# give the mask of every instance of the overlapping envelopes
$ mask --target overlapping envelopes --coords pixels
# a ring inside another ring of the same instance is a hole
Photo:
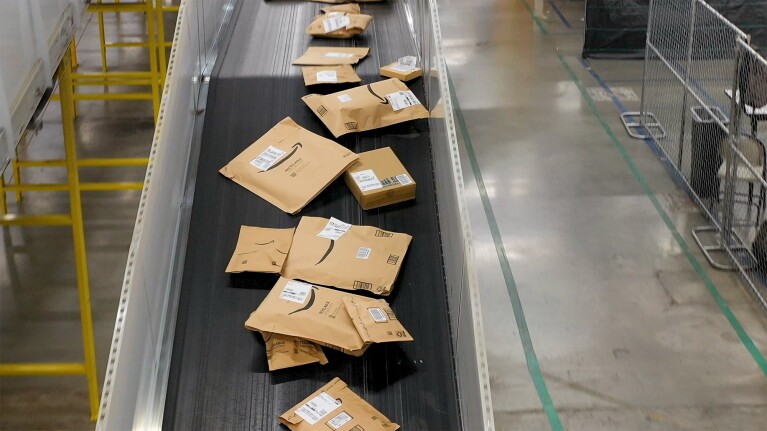
[[[308,282],[337,287],[346,290],[365,290],[385,297],[390,294],[399,272],[412,237],[406,234],[392,232],[369,226],[355,226],[333,218],[302,217],[294,235],[293,242],[281,272],[284,277],[303,280]]]
[[[363,58],[367,56],[370,49],[366,47],[309,47],[302,56],[292,62],[293,65],[325,65],[356,64]]]
[[[348,83],[354,83],[362,81],[356,73],[351,65],[328,65],[326,66],[308,66],[302,67],[302,72],[304,79],[305,85],[327,84]]]
[[[295,228],[283,229],[274,229],[246,226],[241,226],[238,241],[232,257],[226,269],[229,273],[252,272],[279,273],[290,248]]]
[[[367,28],[373,17],[365,14],[342,12],[331,12],[326,14],[320,15],[315,17],[306,29],[306,33],[315,37],[336,38],[350,38],[360,34]]]
[[[314,363],[327,364],[328,361],[320,346],[310,341],[287,335],[263,332],[262,335],[265,341],[268,365],[269,371],[273,371],[293,367]]]
[[[280,421],[292,431],[326,431],[330,430],[343,431],[396,431],[401,427],[397,424],[392,422],[385,416],[351,390],[340,378],[335,378],[279,417]]]
[[[315,113],[336,138],[349,133],[375,129],[415,119],[428,118],[429,113],[413,93],[402,81],[393,78],[361,86],[327,95],[311,94],[301,98]]]
[[[356,154],[332,141],[315,134],[303,128],[288,117],[281,121],[255,142],[221,169],[220,173],[241,185],[287,213],[294,214],[298,212],[340,175],[358,158]]]
[[[328,6],[321,8],[321,11],[326,14],[330,14],[334,12],[343,12],[359,14],[361,11],[359,4],[355,3],[346,3],[348,4],[343,4]]]
[[[372,343],[410,341],[414,340],[384,302],[365,302],[374,300],[329,288],[321,287],[288,279],[281,277],[261,304],[250,316],[244,325],[247,329],[264,333],[273,333],[296,337],[338,350],[354,356],[361,356]],[[367,317],[355,315],[362,313],[363,307],[372,320],[374,314],[381,322],[373,320],[375,329],[369,328],[371,324]],[[381,330],[398,335],[394,339],[387,334],[380,334]],[[346,303],[352,308],[355,318],[351,317]],[[380,319],[383,315],[387,316],[385,321]]]

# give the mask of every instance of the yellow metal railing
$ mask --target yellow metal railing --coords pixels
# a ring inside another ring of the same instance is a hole
[[[87,381],[91,418],[95,421],[98,411],[98,389],[93,327],[91,311],[89,283],[81,198],[82,185],[79,180],[79,164],[76,149],[74,123],[74,99],[72,75],[72,51],[68,50],[57,71],[59,86],[65,153],[65,161],[55,161],[57,167],[65,167],[67,172],[67,184],[24,184],[16,174],[16,185],[5,185],[4,178],[0,179],[0,225],[15,226],[53,226],[70,225],[72,229],[84,355],[83,363],[62,362],[26,363],[8,363],[0,364],[0,376],[43,376],[66,375],[84,375]],[[18,197],[23,192],[35,192],[37,191],[65,191],[69,193],[70,203],[70,213],[37,215],[8,214],[7,193],[16,192]],[[14,172],[24,166],[22,161],[14,164]]]

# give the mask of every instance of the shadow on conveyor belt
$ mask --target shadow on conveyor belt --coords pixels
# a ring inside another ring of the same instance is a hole
[[[305,87],[298,68],[274,58],[302,53],[310,38],[287,37],[279,31],[260,39],[253,26],[267,12],[277,19],[305,8],[304,21],[292,22],[302,32],[320,5],[313,3],[240,1],[227,50],[211,80],[200,154],[163,425],[163,430],[285,430],[276,418],[334,377],[340,377],[356,392],[405,430],[460,430],[460,423],[434,187],[428,122],[421,120],[340,138],[336,141],[357,152],[390,145],[417,182],[417,200],[364,212],[341,179],[335,181],[296,216],[288,215],[218,173],[219,169],[287,115],[311,131],[334,138],[299,98],[313,91]],[[245,318],[256,309],[276,280],[276,276],[224,273],[242,225],[282,228],[295,226],[303,215],[335,217],[353,224],[370,225],[414,236],[392,297],[388,297],[396,314],[415,339],[412,343],[374,345],[359,359],[324,348],[331,363],[324,366],[312,365],[268,373],[263,342],[260,336],[244,329]],[[377,81],[380,63],[414,52],[409,33],[401,32],[404,18],[397,1],[363,7],[363,11],[375,16],[368,41],[372,53],[357,68],[365,83]],[[255,55],[274,63],[271,74],[235,74],[238,68],[250,69],[248,55]],[[423,80],[411,81],[411,89],[424,101]],[[253,46],[270,46],[273,54],[253,53]],[[340,45],[350,41],[312,41],[314,45]]]

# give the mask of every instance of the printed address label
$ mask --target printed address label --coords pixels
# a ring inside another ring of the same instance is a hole
[[[338,81],[337,75],[337,71],[333,70],[323,70],[325,71],[320,71],[316,73],[316,78],[317,82],[324,83],[337,83]]]
[[[267,170],[275,164],[280,158],[286,154],[286,152],[270,145],[270,146],[249,163],[262,171]]]
[[[362,192],[366,192],[370,190],[380,189],[384,187],[383,186],[380,181],[377,177],[372,169],[351,173],[352,177]]]
[[[390,103],[394,111],[398,111],[406,108],[411,106],[420,105],[421,103],[417,98],[412,91],[401,91],[389,94],[386,96]]]
[[[334,410],[341,406],[341,403],[325,393],[324,391],[297,409],[295,413],[311,425],[314,425]]]
[[[354,55],[350,53],[328,52],[323,55],[323,57],[334,58],[352,58]]]
[[[310,292],[312,287],[310,284],[294,281],[288,281],[280,294],[279,298],[282,299],[301,304],[305,302]]]
[[[316,235],[320,237],[333,240],[338,240],[342,236],[350,229],[352,225],[339,220],[335,218],[331,217],[328,222],[324,228],[321,232]]]
[[[329,18],[323,20],[324,33],[329,33],[340,29],[345,28],[350,24],[350,20],[348,16],[343,15],[339,16],[336,16]]]

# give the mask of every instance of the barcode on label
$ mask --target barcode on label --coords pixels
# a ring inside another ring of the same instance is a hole
[[[371,316],[376,323],[384,323],[388,321],[387,314],[380,308],[368,308],[368,311]]]
[[[330,18],[323,20],[323,27],[325,33],[329,33],[348,26],[350,23],[349,17],[343,15],[341,16],[334,16]]]
[[[341,406],[341,403],[325,393],[324,391],[317,396],[310,400],[302,406],[297,409],[295,413],[306,421],[311,425],[314,425],[334,410]]]
[[[413,182],[407,174],[400,174],[402,175],[397,175],[396,177],[399,183],[404,186],[407,185],[412,184]]]
[[[249,163],[253,166],[263,171],[267,170],[279,159],[286,154],[286,152],[270,145],[267,149],[266,149],[254,159]]]
[[[303,304],[308,296],[312,286],[309,284],[300,282],[292,281],[288,281],[280,294],[279,298],[282,299],[301,304]]]
[[[370,248],[360,247],[357,252],[356,257],[358,259],[368,259],[371,253],[372,249]]]
[[[400,91],[393,93],[389,94],[386,96],[390,103],[394,111],[398,111],[409,107],[422,104],[417,98],[412,91]]]
[[[349,414],[345,412],[341,412],[327,422],[327,425],[336,430],[340,429],[340,428],[353,419]]]

